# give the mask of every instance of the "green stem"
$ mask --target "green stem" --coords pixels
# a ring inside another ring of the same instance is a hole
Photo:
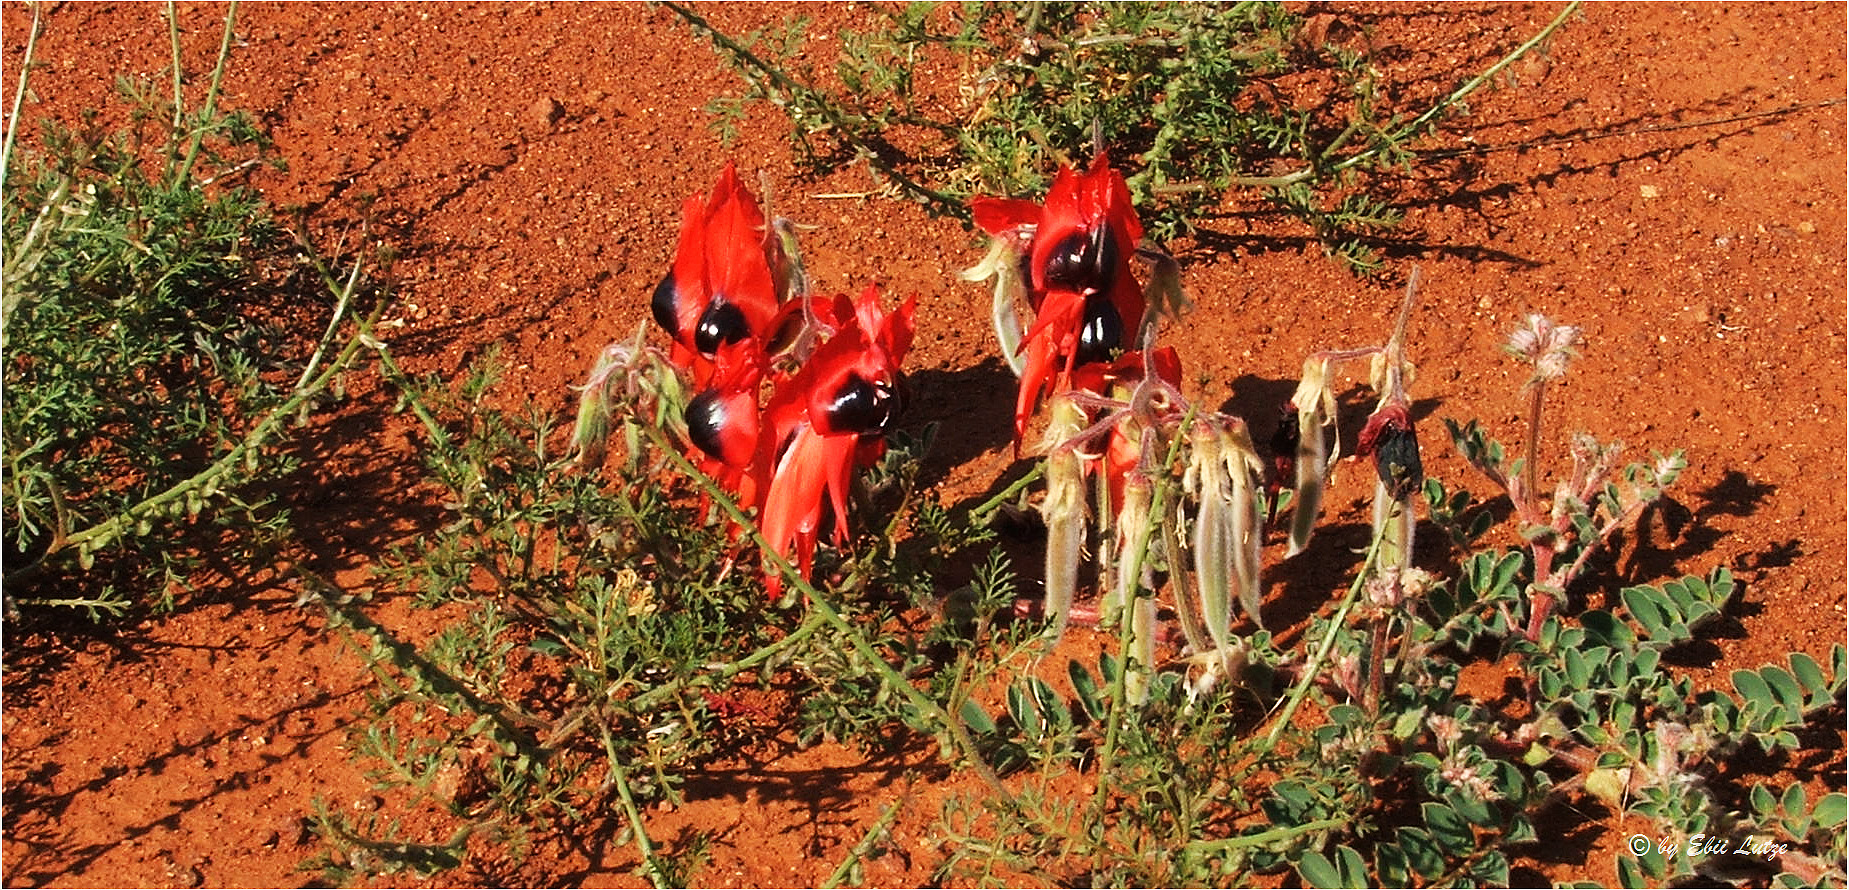
[[[1280,188],[1302,182],[1321,179],[1370,162],[1429,124],[1543,42],[1562,26],[1580,7],[1582,0],[1573,0],[1543,29],[1490,67],[1455,90],[1404,126],[1376,140],[1373,145],[1328,167],[1312,164],[1285,174],[1265,176],[1236,176],[1227,178],[1227,187],[1256,188]],[[1194,191],[1207,191],[1214,188],[1206,183],[1178,183],[1154,188],[1155,194],[1173,194]],[[1326,156],[1351,135],[1346,131],[1321,154]]]
[[[1522,495],[1524,514],[1538,517],[1546,515],[1541,509],[1542,502],[1539,498],[1538,481],[1538,443],[1541,433],[1545,381],[1536,378],[1530,385],[1531,392],[1528,416],[1528,434],[1526,438],[1523,472],[1524,491]]]
[[[189,495],[203,499],[201,492],[214,490],[223,480],[230,478],[237,466],[248,459],[311,401],[327,389],[337,375],[344,373],[355,354],[372,338],[369,333],[385,306],[382,300],[324,371],[305,386],[298,387],[291,397],[265,415],[246,437],[209,467],[161,492],[134,505],[98,524],[66,536],[54,545],[51,552],[74,546],[90,552],[103,548],[133,529],[140,520],[158,515],[169,506],[184,501]]]
[[[1338,173],[1364,163],[1390,146],[1414,135],[1450,108],[1481,87],[1547,39],[1578,11],[1582,0],[1573,0],[1544,28],[1493,65],[1459,87],[1418,117],[1388,136],[1373,148],[1333,165],[1328,172]]]
[[[894,801],[888,804],[863,837],[848,853],[846,857],[820,887],[832,889],[850,883],[863,883],[851,880],[854,866],[869,857],[876,846],[880,835],[889,829],[901,807],[902,801]]]
[[[183,130],[185,102],[184,101],[182,51],[175,4],[172,0],[167,0],[165,6],[170,42],[172,107],[172,116],[171,125],[172,139],[178,139]],[[168,157],[168,163],[172,164],[172,156]]]
[[[1252,834],[1208,841],[1197,841],[1186,844],[1184,849],[1191,854],[1210,854],[1251,847],[1267,846],[1307,834],[1350,826],[1352,820],[1345,818],[1331,818],[1311,821],[1296,825],[1287,825]]]
[[[1094,794],[1092,824],[1103,825],[1120,726],[1125,718],[1127,679],[1130,669],[1130,630],[1136,602],[1120,602],[1119,632],[1120,650],[1123,656],[1110,690],[1110,712],[1099,756],[1098,783]],[[1133,579],[1139,579],[1159,519],[1163,514],[1168,494],[1173,485],[1173,476],[1168,471],[1178,459],[1185,432],[1177,432],[1169,444],[1160,473],[1151,492],[1150,521],[1146,523],[1129,564],[1121,568]],[[1183,431],[1190,429],[1195,416],[1195,408],[1190,404],[1178,430]],[[1100,869],[1105,851],[1101,845],[1097,851]],[[1138,591],[1141,596],[1141,581],[1133,581]]]
[[[1357,573],[1336,613],[1332,618],[1315,654],[1305,665],[1297,683],[1282,703],[1283,710],[1277,715],[1272,729],[1259,747],[1259,751],[1268,751],[1273,748],[1297,710],[1334,645],[1337,636],[1373,569],[1380,550],[1385,528],[1384,524],[1376,528],[1374,536],[1364,557],[1361,570]]]
[[[353,296],[357,291],[363,263],[356,259],[344,284],[333,281],[307,239],[303,238],[300,243],[307,251],[311,259],[324,273],[323,279],[337,296],[336,306],[331,320],[315,350],[306,364],[296,385],[298,389],[311,377],[324,354],[336,337],[339,326]]]
[[[178,179],[185,179],[190,173],[203,142],[207,124],[216,113],[216,102],[219,95],[234,35],[234,26],[237,8],[237,0],[229,0],[218,55],[198,125],[194,127],[187,153],[178,171]],[[180,62],[176,55],[175,66],[177,71]]]
[[[969,514],[970,524],[979,526],[986,525],[993,515],[997,511],[1005,504],[1016,499],[1032,483],[1040,479],[1045,473],[1045,462],[1041,461],[1034,464],[1030,471],[1000,492],[981,504],[971,509]]]
[[[949,214],[967,218],[968,212],[962,200],[927,187],[905,175],[884,160],[881,153],[856,134],[856,124],[864,122],[844,114],[820,91],[789,76],[716,28],[703,18],[681,4],[662,0],[662,4],[747,68],[752,69],[798,103],[827,120],[832,135],[855,149],[858,155],[872,167],[915,197]]]
[[[31,7],[33,16],[24,53],[19,64],[19,77],[4,139],[4,146],[0,148],[0,171],[10,174],[11,170],[10,159],[13,146],[20,123],[19,118],[27,88],[31,68],[34,63],[36,40],[41,31],[41,3],[33,3]]]
[[[614,742],[607,727],[600,727],[600,733],[612,771],[612,780],[630,825],[632,835],[642,862],[642,867],[655,887],[663,889],[672,885],[665,870],[656,859],[653,846],[646,830],[644,821],[630,791],[627,771],[615,748]]]
[[[688,8],[667,0],[661,3],[735,59],[744,67],[752,68],[798,104],[828,120],[828,131],[842,142],[846,142],[871,167],[925,204],[929,204],[949,215],[969,218],[969,211],[961,198],[930,189],[886,162],[886,157],[856,133],[856,124],[863,124],[863,118],[846,116],[820,91],[786,74],[749,50]]]

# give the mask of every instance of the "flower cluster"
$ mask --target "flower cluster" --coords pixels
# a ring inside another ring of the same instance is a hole
[[[758,510],[760,529],[773,552],[808,573],[824,522],[832,515],[835,542],[846,542],[846,500],[856,469],[871,465],[884,454],[885,435],[905,401],[900,366],[912,341],[915,297],[888,313],[871,284],[858,298],[815,299],[805,292],[791,242],[776,237],[755,199],[728,163],[711,194],[686,200],[674,264],[652,295],[652,317],[673,339],[669,360],[697,393],[688,401],[683,415],[694,458],[746,508]],[[773,596],[780,590],[781,574],[769,569],[765,581]]]
[[[1258,575],[1262,531],[1256,487],[1263,471],[1242,420],[1190,407],[1179,387],[1183,368],[1175,350],[1155,344],[1155,322],[1185,305],[1173,260],[1140,243],[1144,233],[1123,177],[1100,154],[1084,171],[1062,166],[1042,204],[1022,199],[981,197],[970,202],[974,221],[993,238],[989,254],[965,279],[995,278],[993,320],[1006,357],[1020,377],[1014,420],[1017,452],[1043,399],[1051,415],[1046,431],[1046,496],[1040,508],[1048,529],[1045,584],[1050,637],[1061,634],[1071,605],[1095,502],[1103,616],[1131,608],[1131,636],[1142,644],[1132,659],[1148,667],[1155,601],[1139,592],[1154,588],[1152,546],[1173,558],[1192,553],[1195,600],[1178,595],[1177,608],[1189,645],[1196,653],[1231,652],[1234,599],[1256,620],[1259,596]],[[1172,473],[1165,455],[1178,452],[1187,469],[1181,495],[1167,500],[1155,514],[1154,482]],[[1024,332],[1018,314],[1022,304],[1032,314]],[[1178,536],[1184,527],[1195,532],[1185,542]],[[1139,282],[1138,265],[1149,270]]]
[[[970,204],[976,224],[994,237],[1002,253],[995,273],[1018,275],[1034,318],[1023,340],[1004,334],[1004,347],[1016,350],[1009,358],[1021,375],[1015,418],[1017,450],[1037,403],[1049,391],[1069,389],[1079,367],[1110,363],[1121,351],[1141,345],[1131,337],[1141,331],[1147,301],[1130,263],[1143,233],[1123,177],[1110,167],[1107,157],[1100,154],[1083,174],[1062,165],[1042,206],[1027,200],[977,197]]]

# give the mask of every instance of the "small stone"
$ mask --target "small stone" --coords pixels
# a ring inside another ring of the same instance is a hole
[[[1646,199],[1653,199],[1659,197],[1660,192],[1657,186],[1649,184],[1645,184],[1640,187],[1640,196]]]
[[[553,132],[558,122],[564,115],[563,106],[551,97],[543,97],[536,100],[513,116],[516,129],[516,142],[531,142],[539,140]]]
[[[314,835],[312,821],[306,816],[293,816],[285,818],[278,823],[278,834],[280,838],[291,846],[300,846],[308,842]]]
[[[529,106],[525,114],[525,121],[532,130],[541,132],[549,130],[564,116],[564,110],[561,104],[551,97],[542,97]]]

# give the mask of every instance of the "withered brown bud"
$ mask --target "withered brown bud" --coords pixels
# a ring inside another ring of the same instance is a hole
[[[1379,479],[1394,499],[1402,499],[1423,483],[1423,471],[1417,441],[1410,417],[1404,405],[1396,403],[1384,406],[1373,414],[1360,434],[1357,449],[1358,456],[1373,455]]]

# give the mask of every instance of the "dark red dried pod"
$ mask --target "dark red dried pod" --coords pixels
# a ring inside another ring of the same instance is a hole
[[[1394,499],[1402,499],[1423,483],[1423,470],[1416,437],[1406,405],[1396,402],[1381,407],[1368,420],[1359,437],[1357,456],[1373,456],[1379,478]]]
[[[1280,411],[1277,425],[1267,443],[1271,454],[1270,474],[1265,486],[1268,500],[1275,512],[1278,492],[1295,484],[1296,458],[1301,438],[1299,427],[1298,410],[1294,402],[1287,402]]]

